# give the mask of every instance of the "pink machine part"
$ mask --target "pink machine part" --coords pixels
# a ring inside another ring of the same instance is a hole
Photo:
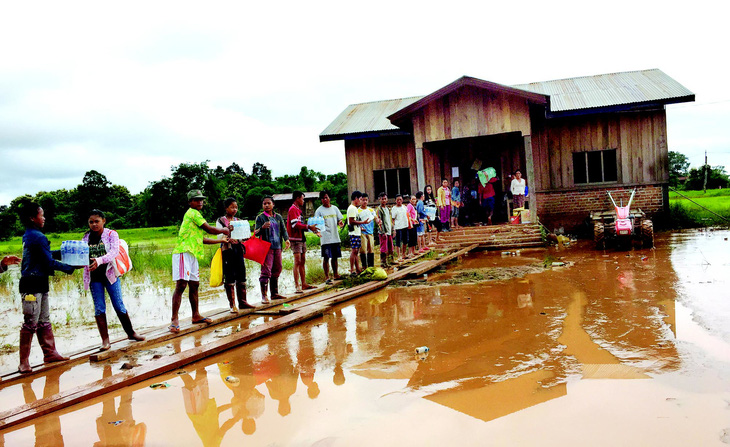
[[[633,234],[633,224],[630,213],[630,206],[635,193],[635,188],[632,192],[627,205],[625,206],[621,206],[617,205],[609,191],[608,194],[615,208],[617,216],[615,224],[616,235],[625,236]]]

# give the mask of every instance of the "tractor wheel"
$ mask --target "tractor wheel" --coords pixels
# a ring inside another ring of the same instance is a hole
[[[644,248],[654,248],[654,243],[653,222],[649,219],[644,219],[641,224],[641,230],[642,244]]]
[[[603,223],[597,222],[594,225],[594,241],[597,249],[605,249],[605,240],[604,227]]]

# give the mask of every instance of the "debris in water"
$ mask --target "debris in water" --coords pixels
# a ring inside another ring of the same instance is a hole
[[[643,261],[647,261],[648,260],[648,256],[644,256],[640,259]]]
[[[123,420],[116,420],[118,421],[113,421],[107,423],[111,425],[117,426],[124,422]]]
[[[236,377],[232,376],[228,376],[225,378],[226,382],[230,383],[235,386],[239,385],[240,381],[240,379]]]
[[[429,348],[427,346],[423,346],[421,347],[417,347],[415,350],[416,354],[422,354],[428,352],[429,352]]]
[[[283,303],[282,306],[284,308],[288,308],[292,307],[292,305],[288,303]]]
[[[171,386],[166,382],[161,382],[163,383],[158,383],[150,385],[150,388],[155,389],[164,388],[168,388]]]
[[[152,359],[157,359],[162,358],[162,355],[160,354],[156,354],[154,355],[153,355]]]
[[[179,371],[175,374],[179,375],[183,375],[188,374],[187,371],[183,370]]]
[[[566,264],[565,262],[559,261],[557,262],[552,262],[552,267],[554,267],[565,266]]]
[[[139,366],[139,365],[127,362],[126,362],[122,364],[120,369],[125,370],[133,369],[135,367]]]

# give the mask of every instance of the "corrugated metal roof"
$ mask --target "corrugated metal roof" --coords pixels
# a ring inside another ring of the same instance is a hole
[[[372,132],[395,131],[401,131],[386,118],[401,109],[423,98],[423,96],[414,97],[355,104],[350,105],[319,135],[322,140],[328,136],[354,134]]]
[[[282,193],[280,194],[273,194],[272,197],[274,201],[292,201],[292,193]],[[304,196],[305,200],[308,199],[319,199],[319,192],[304,192]]]
[[[658,69],[598,75],[516,85],[512,87],[550,95],[550,112],[559,112],[648,102],[665,101],[693,96],[693,93]]]
[[[676,81],[658,69],[606,74],[516,85],[510,87],[550,96],[550,112],[556,113],[641,103],[662,102],[670,103],[693,100],[694,94]],[[389,122],[388,117],[427,96],[416,97],[379,101],[349,105],[320,135],[321,141],[345,138],[349,135],[383,132],[396,132],[401,129]]]

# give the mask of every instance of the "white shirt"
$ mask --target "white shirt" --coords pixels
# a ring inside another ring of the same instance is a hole
[[[512,182],[511,183],[511,191],[513,195],[525,195],[525,191],[526,183],[524,179],[525,178],[521,179],[513,178]]]
[[[405,205],[400,206],[400,207],[396,205],[391,208],[391,214],[394,221],[394,229],[396,230],[403,229],[408,227],[408,222],[407,209]]]

